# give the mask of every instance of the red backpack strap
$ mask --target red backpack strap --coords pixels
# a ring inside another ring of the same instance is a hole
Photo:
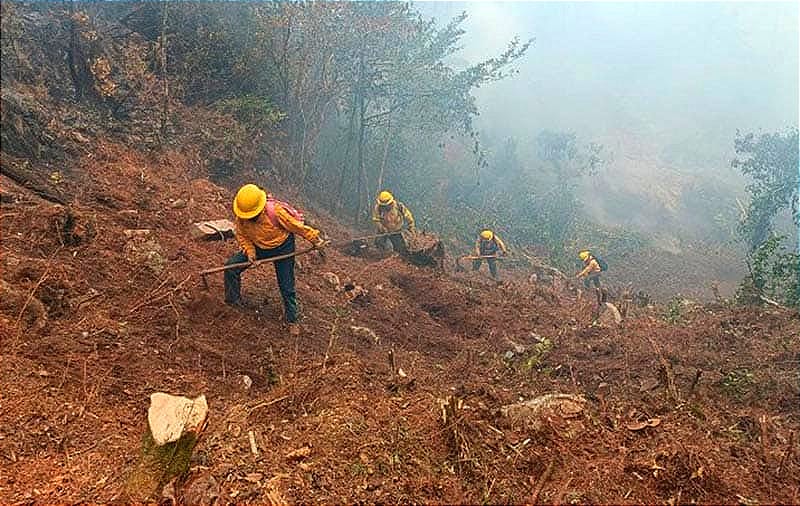
[[[275,207],[276,203],[275,199],[270,196],[268,196],[265,207],[269,221],[271,222],[273,226],[278,227],[280,226],[276,215],[276,211]]]

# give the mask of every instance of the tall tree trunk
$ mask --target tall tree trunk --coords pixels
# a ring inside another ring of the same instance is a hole
[[[365,132],[366,128],[364,120],[366,115],[366,102],[362,93],[360,94],[359,115],[359,123],[358,146],[357,154],[358,178],[358,182],[356,196],[358,203],[356,211],[356,222],[361,221],[365,204],[368,199],[368,192],[369,192],[364,161],[365,143]]]
[[[351,105],[351,113],[348,122],[348,130],[346,140],[346,146],[343,161],[338,190],[338,196],[337,207],[340,212],[344,210],[346,201],[345,189],[349,173],[350,161],[350,154],[352,150],[353,136],[355,129],[356,114],[357,112],[356,106],[358,90],[353,95],[353,101]]]
[[[391,132],[391,116],[390,116],[387,123],[387,127],[382,160],[377,182],[376,193],[382,190],[383,186],[383,180],[388,157],[389,145],[390,138]]]
[[[357,175],[357,181],[355,195],[356,200],[355,213],[355,222],[357,223],[361,220],[365,202],[365,197],[369,190],[366,175],[366,170],[364,162],[365,150],[365,132],[366,128],[365,121],[367,106],[367,101],[365,95],[365,65],[363,52],[360,53],[359,60],[359,74],[358,83],[359,91],[357,104],[358,108],[358,117],[357,158],[356,163]]]

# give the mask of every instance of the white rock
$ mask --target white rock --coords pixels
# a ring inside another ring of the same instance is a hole
[[[542,342],[547,338],[544,338],[540,335],[535,332],[530,332],[529,335],[532,338],[541,343]]]
[[[151,235],[152,230],[148,229],[125,229],[123,232],[127,238],[140,237],[145,237]]]
[[[515,354],[523,354],[527,352],[529,348],[528,346],[525,346],[515,342],[510,339],[507,339],[512,348],[513,349],[509,351],[511,351]],[[539,340],[541,343],[541,339],[536,339]]]
[[[340,288],[340,279],[335,273],[331,272],[326,272],[321,275],[328,283],[338,291]]]
[[[240,378],[242,383],[244,386],[245,390],[249,390],[252,386],[253,382],[251,378],[250,377],[246,375],[242,375]]]
[[[194,223],[190,229],[191,236],[196,239],[217,240],[223,240],[234,237],[235,233],[235,225],[230,220],[224,219],[199,222]]]
[[[585,409],[587,402],[583,396],[579,395],[556,393],[551,393],[540,396],[528,401],[521,401],[518,403],[505,406],[501,409],[501,413],[514,421],[524,421],[534,426],[541,425],[542,419],[546,419],[549,414],[554,414],[564,418],[572,418],[577,416]]]
[[[375,344],[379,344],[380,338],[374,331],[369,328],[360,326],[351,326],[350,328],[353,333],[358,336],[363,337],[369,338],[373,340]]]
[[[148,412],[148,423],[155,442],[159,446],[176,441],[186,432],[200,432],[205,422],[209,410],[205,396],[201,395],[194,399],[181,396],[175,396],[160,392],[152,393],[150,398],[151,402]]]
[[[607,302],[603,305],[603,309],[599,316],[598,320],[600,324],[607,326],[615,326],[620,324],[623,320],[621,315],[619,311],[614,304]]]

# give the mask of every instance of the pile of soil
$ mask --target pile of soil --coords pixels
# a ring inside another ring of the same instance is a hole
[[[222,276],[211,277],[205,290],[197,272],[221,264],[237,249],[232,242],[191,240],[190,225],[196,221],[228,217],[232,190],[209,183],[198,160],[174,149],[146,155],[110,141],[92,143],[77,167],[57,182],[64,204],[53,203],[2,175],[2,279],[0,384],[0,503],[125,501],[125,478],[139,456],[150,394],[159,391],[190,396],[207,395],[210,423],[198,444],[189,474],[176,484],[176,495],[192,502],[350,502],[545,503],[798,502],[800,485],[798,373],[800,362],[800,320],[796,312],[774,309],[702,306],[627,308],[622,324],[592,325],[592,300],[531,285],[525,272],[500,271],[506,281],[497,285],[482,272],[448,273],[413,265],[399,258],[352,257],[331,249],[324,260],[309,256],[298,271],[298,291],[304,315],[302,336],[292,338],[286,331],[274,274],[267,265],[244,273],[244,307],[231,308],[222,303]],[[580,400],[532,419],[507,416],[507,407],[556,392]],[[357,236],[321,212],[311,216],[332,238]],[[346,297],[328,273],[364,289],[357,298]]]

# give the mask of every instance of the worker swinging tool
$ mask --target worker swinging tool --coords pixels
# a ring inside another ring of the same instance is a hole
[[[235,236],[241,250],[230,257],[224,270],[225,302],[231,305],[240,304],[241,273],[260,260],[273,260],[278,284],[283,303],[285,316],[290,334],[297,335],[301,332],[298,323],[300,317],[295,288],[295,257],[298,253],[295,249],[295,234],[299,234],[313,245],[311,249],[321,249],[328,244],[320,236],[320,231],[305,224],[303,214],[288,204],[273,198],[255,184],[246,184],[240,188],[233,202],[233,211],[236,216],[235,227]]]
[[[488,229],[481,231],[476,241],[474,250],[475,256],[469,256],[463,258],[472,260],[472,271],[478,271],[484,259],[488,265],[490,273],[493,279],[499,282],[499,277],[497,267],[497,261],[500,257],[504,257],[508,255],[507,247],[497,234]]]
[[[314,251],[322,253],[323,248],[331,245],[330,241],[322,240],[320,231],[306,224],[303,213],[287,203],[276,199],[254,184],[246,184],[240,188],[233,202],[233,210],[235,215],[234,234],[241,250],[229,258],[224,266],[200,271],[204,286],[208,287],[206,277],[212,273],[224,272],[225,302],[233,307],[241,304],[241,275],[244,270],[265,263],[274,263],[279,288],[283,303],[285,316],[291,335],[297,335],[301,331],[298,322],[300,317],[295,287],[295,257]],[[394,245],[398,240],[399,232],[393,229],[386,231],[389,227],[384,227],[381,233],[334,243],[340,245],[368,240],[391,240]],[[295,233],[309,241],[313,246],[298,251],[295,247]],[[413,230],[413,218],[401,203],[396,204],[401,213],[401,220],[409,220],[409,229]],[[402,248],[403,240],[400,235],[397,247]]]
[[[593,283],[598,305],[605,301],[605,294],[601,288],[600,277],[601,273],[608,270],[608,264],[601,258],[593,252],[589,250],[581,250],[578,255],[579,259],[583,262],[583,269],[575,277],[579,279],[583,278],[584,287],[588,289]]]
[[[395,199],[391,192],[385,190],[378,193],[372,214],[372,219],[381,235],[375,242],[376,246],[381,249],[385,249],[387,240],[391,243],[395,252],[403,256],[408,255],[408,247],[402,235],[404,224],[412,234],[416,232],[414,217],[409,209],[401,202]]]

